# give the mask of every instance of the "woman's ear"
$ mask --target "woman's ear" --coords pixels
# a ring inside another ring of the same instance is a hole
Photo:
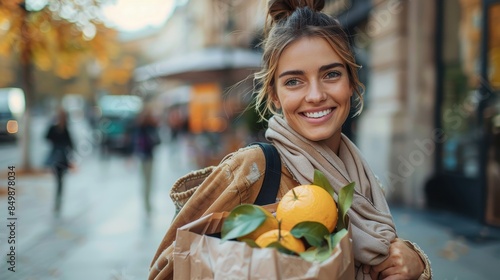
[[[272,100],[273,104],[276,109],[281,109],[281,105],[278,99],[277,98],[273,98]]]
[[[281,108],[281,104],[278,97],[276,92],[275,91],[271,86],[268,92],[271,92],[271,99],[273,104],[276,109],[280,109]]]

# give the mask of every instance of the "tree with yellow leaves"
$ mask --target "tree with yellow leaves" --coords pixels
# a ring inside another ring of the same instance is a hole
[[[34,66],[44,71],[53,70],[56,75],[62,78],[70,78],[77,75],[81,65],[93,58],[105,69],[113,55],[118,52],[115,40],[117,32],[113,29],[106,27],[102,19],[100,7],[104,0],[51,0],[39,1],[9,0],[0,2],[0,55],[10,56],[15,53],[19,55],[22,72],[22,87],[25,93],[26,101],[26,107],[24,117],[24,132],[21,136],[23,141],[22,169],[29,171],[33,168],[30,161],[29,129],[31,121],[30,114],[33,104],[35,88],[33,74]]]

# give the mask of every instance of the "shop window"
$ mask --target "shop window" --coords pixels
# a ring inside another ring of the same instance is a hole
[[[488,27],[489,31],[488,50],[488,75],[489,83],[493,91],[500,91],[500,26],[500,3],[490,6],[488,13],[489,13],[488,20],[489,18]]]
[[[480,65],[481,19],[481,0],[448,0],[444,2],[443,17],[443,41],[441,53],[443,77],[443,99],[441,121],[447,139],[443,144],[443,153],[441,159],[441,166],[444,171],[464,175],[470,178],[475,178],[479,177],[480,157],[478,144],[480,135],[477,124],[478,108],[481,97],[478,90],[481,82],[479,77]]]
[[[488,7],[488,31],[487,60],[488,69],[487,69],[489,85],[488,94],[490,98],[484,113],[485,134],[487,146],[486,159],[486,174],[487,194],[486,221],[490,224],[500,227],[500,132],[500,27],[500,0],[499,2]]]

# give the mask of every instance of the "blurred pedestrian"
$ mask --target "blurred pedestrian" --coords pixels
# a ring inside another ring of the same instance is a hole
[[[51,123],[46,134],[46,138],[51,144],[51,150],[45,164],[51,168],[56,180],[56,192],[54,212],[59,215],[61,209],[63,188],[63,177],[71,165],[71,154],[74,148],[73,142],[67,126],[67,113],[61,108],[57,113],[55,121]]]
[[[153,161],[154,149],[160,142],[158,130],[158,123],[156,119],[153,115],[151,109],[145,106],[145,107],[138,116],[134,125],[132,142],[133,146],[133,154],[140,160],[142,181],[143,195],[144,206],[147,214],[151,213],[152,208],[150,200],[150,195],[152,187],[152,181]]]
[[[179,135],[186,133],[189,129],[188,128],[188,121],[186,116],[186,112],[183,112],[186,110],[185,105],[173,105],[168,111],[166,120],[167,124],[170,129],[170,141],[174,141],[178,139]]]

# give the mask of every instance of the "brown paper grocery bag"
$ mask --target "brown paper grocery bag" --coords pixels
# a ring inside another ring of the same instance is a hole
[[[224,218],[230,213],[226,212],[209,214],[178,229],[173,253],[174,271],[174,279],[289,279],[329,279],[350,280],[355,279],[352,246],[351,231],[341,240],[329,258],[323,262],[309,262],[298,257],[281,253],[274,249],[268,248],[251,248],[245,242],[231,241],[222,242],[219,238],[204,235],[220,232]]]

